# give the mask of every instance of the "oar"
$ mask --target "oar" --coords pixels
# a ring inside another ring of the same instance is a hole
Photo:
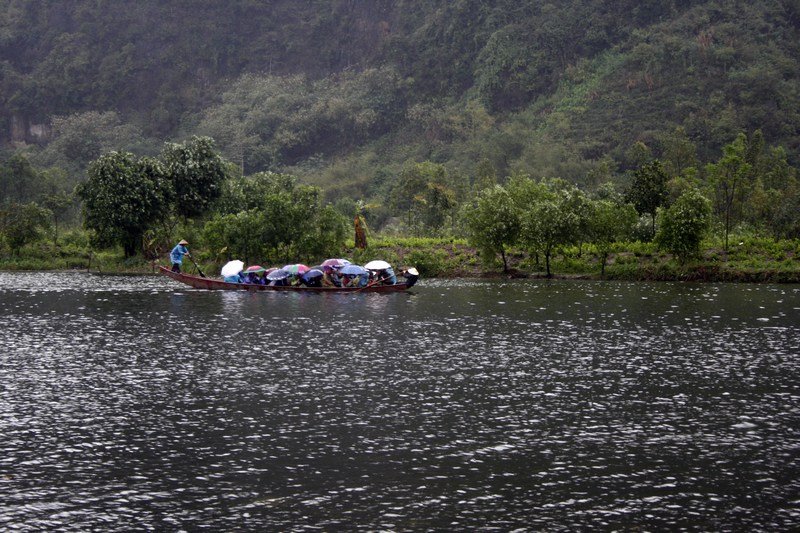
[[[202,271],[195,261],[191,255],[188,256],[196,268],[201,277],[205,278],[206,277],[207,277]]]

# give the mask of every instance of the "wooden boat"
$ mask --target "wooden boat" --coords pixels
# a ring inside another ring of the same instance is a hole
[[[254,292],[259,291],[283,291],[336,293],[359,292],[375,292],[384,293],[405,291],[415,284],[416,278],[411,282],[402,282],[392,285],[375,284],[364,287],[318,287],[296,286],[275,286],[241,283],[226,282],[222,280],[174,272],[167,268],[159,266],[160,274],[197,289],[216,290],[241,290]]]

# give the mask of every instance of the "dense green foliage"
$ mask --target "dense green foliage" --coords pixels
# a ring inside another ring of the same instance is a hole
[[[216,151],[213,140],[206,137],[194,137],[183,144],[168,143],[160,157],[175,193],[175,210],[178,215],[184,217],[200,216],[206,213],[222,191],[222,184],[226,177],[225,163],[221,157]]]
[[[467,229],[471,242],[485,254],[491,256],[499,253],[502,258],[504,271],[508,270],[506,250],[518,241],[521,228],[521,222],[519,213],[514,204],[514,200],[508,191],[499,184],[482,191],[476,198],[473,203],[465,206],[463,217],[466,221]]]
[[[49,225],[50,212],[34,203],[20,205],[11,205],[0,211],[0,234],[5,240],[13,254],[18,255],[22,247],[39,239],[43,231],[47,229]]]
[[[342,247],[347,235],[347,220],[329,206],[322,206],[319,189],[310,186],[298,185],[292,176],[268,173],[259,173],[244,178],[228,180],[220,202],[220,209],[205,226],[205,240],[211,249],[227,258],[237,257],[247,261],[265,261],[273,263],[324,258],[328,254],[332,255]]]
[[[711,211],[710,202],[697,190],[687,190],[663,214],[656,241],[662,247],[679,258],[682,262],[699,256],[701,250],[700,245],[710,226],[710,219]]]
[[[126,255],[161,250],[180,235],[208,248],[207,254],[269,260],[320,257],[342,246],[354,214],[364,214],[371,232],[470,239],[489,258],[499,255],[508,269],[507,251],[518,246],[550,275],[552,259],[574,245],[579,259],[586,244],[599,255],[603,270],[617,240],[654,238],[685,260],[692,255],[667,238],[677,200],[699,194],[712,202],[711,232],[729,249],[731,234],[800,239],[800,61],[800,8],[794,0],[731,3],[720,0],[644,1],[563,0],[555,3],[526,0],[366,0],[142,2],[0,0],[0,206],[8,217],[24,218],[23,205],[47,209],[49,236],[77,222],[73,190],[78,185],[87,225],[101,244],[122,243]],[[420,259],[435,267],[443,258],[429,253]],[[109,164],[112,152],[128,155]]]
[[[83,202],[85,226],[95,232],[98,244],[107,245],[122,244],[126,258],[134,255],[141,249],[144,232],[170,216],[170,203],[175,195],[162,164],[149,158],[139,158],[129,153],[110,152],[91,163],[88,171],[89,179],[78,187],[77,193]]]

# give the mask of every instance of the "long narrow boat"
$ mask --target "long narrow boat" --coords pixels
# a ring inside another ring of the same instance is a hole
[[[241,283],[233,283],[211,278],[198,276],[182,273],[176,273],[165,267],[159,266],[160,273],[172,279],[198,289],[219,290],[272,291],[322,292],[377,292],[381,293],[390,292],[403,292],[415,284],[403,281],[393,285],[385,285],[377,284],[364,287],[318,287],[296,286],[275,286]]]

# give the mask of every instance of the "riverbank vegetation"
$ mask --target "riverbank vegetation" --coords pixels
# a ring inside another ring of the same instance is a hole
[[[425,276],[588,276],[615,279],[796,280],[800,231],[800,114],[800,13],[792,2],[751,2],[734,10],[722,1],[605,3],[590,0],[550,3],[520,1],[374,2],[332,1],[206,4],[189,8],[147,0],[128,5],[77,0],[69,5],[20,1],[0,13],[4,29],[0,121],[0,269],[71,268],[145,272],[180,239],[188,239],[195,258],[210,272],[230,258],[270,264],[344,256],[417,265]],[[355,248],[354,221],[368,229],[367,249]]]
[[[428,161],[406,165],[384,205],[373,206],[354,201],[326,202],[322,188],[303,184],[293,175],[270,172],[241,176],[236,166],[219,155],[212,138],[195,137],[181,144],[168,143],[156,158],[112,151],[89,163],[87,177],[71,194],[49,187],[49,173],[15,161],[3,169],[7,173],[24,170],[27,180],[15,183],[18,202],[7,202],[0,213],[0,267],[8,269],[82,268],[91,270],[147,272],[182,237],[192,243],[193,257],[211,273],[232,258],[273,265],[297,261],[316,263],[327,257],[346,256],[358,262],[381,258],[397,265],[416,266],[424,276],[574,276],[620,279],[768,281],[799,281],[800,190],[796,170],[787,163],[781,151],[764,147],[759,131],[749,137],[740,133],[724,150],[718,161],[671,176],[660,159],[648,158],[630,174],[628,186],[620,191],[609,181],[590,193],[562,179],[537,179],[519,173],[500,180],[489,173],[469,189],[457,190],[445,166]],[[380,230],[370,234],[366,247],[354,247],[353,221],[363,226],[388,214],[389,218]]]

